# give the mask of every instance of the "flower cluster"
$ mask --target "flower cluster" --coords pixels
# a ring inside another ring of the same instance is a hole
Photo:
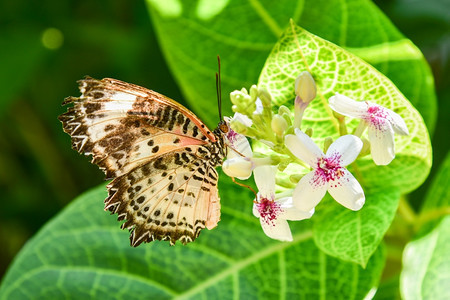
[[[301,220],[310,218],[314,213],[315,208],[327,192],[339,203],[349,209],[356,211],[362,208],[365,202],[364,192],[359,182],[346,167],[364,154],[370,153],[375,164],[387,165],[395,158],[394,141],[394,133],[405,135],[409,134],[406,124],[400,116],[391,110],[368,101],[356,101],[337,93],[329,99],[329,105],[339,120],[341,136],[333,142],[331,137],[324,139],[323,151],[311,138],[313,132],[312,128],[301,129],[303,114],[309,105],[316,97],[316,84],[310,73],[302,72],[295,81],[295,97],[293,114],[288,107],[281,105],[276,113],[273,112],[271,96],[267,91],[254,85],[249,92],[245,89],[232,92],[230,96],[233,104],[234,117],[227,120],[231,128],[226,140],[229,147],[227,160],[223,163],[223,170],[227,175],[241,179],[247,179],[253,174],[258,190],[253,207],[253,214],[260,219],[261,225],[267,236],[283,241],[292,241],[292,236],[287,220]],[[359,125],[352,134],[347,134],[345,117],[361,119]],[[286,179],[283,172],[287,167],[296,170],[304,170],[288,177],[288,184],[282,184]],[[367,127],[369,140],[361,137]],[[254,152],[246,137],[253,139]]]

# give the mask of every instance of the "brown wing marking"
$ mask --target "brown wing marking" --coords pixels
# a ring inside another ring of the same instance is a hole
[[[194,240],[205,226],[211,229],[216,225],[220,218],[220,209],[217,192],[217,173],[209,164],[195,154],[179,151],[180,152],[169,153],[146,164],[140,166],[125,175],[118,177],[109,184],[109,196],[105,201],[105,208],[118,215],[119,220],[126,220],[122,227],[131,230],[130,240],[132,246],[137,246],[143,242],[149,242],[155,240],[169,240],[172,245],[178,240],[185,244]],[[180,165],[183,153],[185,154],[185,159],[191,162],[186,165]]]
[[[63,124],[64,131],[71,135],[73,148],[81,153],[93,155],[93,161],[106,172],[108,178],[113,178],[124,174],[144,161],[171,151],[175,151],[189,145],[207,144],[211,142],[209,129],[202,123],[198,126],[198,118],[191,113],[185,113],[185,108],[178,106],[174,101],[152,91],[134,85],[111,79],[97,80],[88,78],[80,81],[80,89],[83,95],[79,98],[69,97],[64,103],[74,103],[73,107],[59,117]]]

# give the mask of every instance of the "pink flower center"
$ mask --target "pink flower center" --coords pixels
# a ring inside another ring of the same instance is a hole
[[[232,145],[236,140],[238,135],[239,134],[230,128],[228,133],[227,134],[227,138],[230,142]]]
[[[318,185],[322,185],[327,182],[334,181],[340,178],[344,175],[344,169],[341,165],[341,154],[336,152],[327,157],[322,157],[318,159],[316,170],[315,168],[314,184]]]
[[[367,112],[367,116],[364,119],[373,126],[374,126],[379,130],[383,130],[385,123],[388,122],[390,116],[389,115],[388,111],[384,108],[380,106],[376,105],[372,105],[374,106],[368,106]]]
[[[277,218],[279,214],[283,211],[279,203],[276,202],[267,198],[260,198],[260,200],[256,205],[258,211],[260,215],[260,218],[266,223],[273,226],[275,225],[274,222]]]

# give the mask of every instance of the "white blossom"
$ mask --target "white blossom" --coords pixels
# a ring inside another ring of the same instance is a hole
[[[255,168],[254,173],[255,182],[258,188],[258,193],[253,206],[253,214],[259,218],[263,231],[268,237],[282,241],[292,241],[293,239],[287,220],[301,220],[309,218],[313,215],[314,209],[307,212],[295,208],[293,204],[292,197],[287,197],[276,199],[275,190],[275,178],[277,167],[275,166],[262,166]]]
[[[343,95],[336,93],[337,94],[329,99],[330,107],[335,111],[345,116],[361,119],[368,128],[368,135],[370,143],[372,157],[376,165],[387,165],[395,158],[394,139],[394,133],[407,136],[409,132],[404,121],[401,116],[391,110],[374,103],[367,101],[356,101]]]
[[[293,201],[295,206],[302,211],[308,211],[314,208],[321,200],[328,191],[333,198],[339,203],[345,207],[355,211],[360,209],[365,203],[365,197],[361,185],[345,167],[356,159],[362,148],[363,143],[358,137],[351,135],[346,135],[339,138],[333,143],[329,147],[326,154],[323,153],[310,137],[298,129],[295,129],[295,135],[287,135],[285,138],[285,145],[294,155],[302,160],[314,169],[309,173],[302,177],[293,192]]]

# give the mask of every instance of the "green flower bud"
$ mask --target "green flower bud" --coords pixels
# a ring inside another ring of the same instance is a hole
[[[255,107],[255,103],[251,99],[250,94],[249,96],[247,92],[244,87],[241,91],[236,90],[230,93],[230,99],[233,104],[233,111],[248,115],[249,115],[254,111]]]
[[[271,108],[271,96],[267,90],[263,88],[259,88],[258,91],[259,98],[260,98],[264,108]]]
[[[287,123],[288,127],[293,125],[292,124],[291,114],[289,114],[283,113],[282,116],[284,118]]]
[[[303,71],[297,78],[295,82],[295,94],[300,97],[301,101],[305,103],[308,103],[312,101],[316,96],[316,85],[314,80],[310,73],[306,71]]]
[[[292,183],[297,184],[301,179],[304,175],[305,174],[293,174],[292,176],[291,174],[289,178]]]
[[[308,128],[303,132],[310,137],[312,137],[313,133],[313,129],[310,127]]]
[[[275,133],[277,135],[280,137],[282,137],[285,131],[288,127],[288,124],[286,120],[281,116],[277,114],[275,114],[272,119],[271,123],[271,127],[272,129]]]
[[[290,115],[291,113],[290,109],[287,107],[283,105],[282,104],[279,108],[278,113],[280,115],[286,114]]]
[[[324,147],[323,152],[326,153],[328,149],[333,142],[333,139],[331,137],[327,137],[326,139],[325,137],[324,143]]]
[[[249,127],[239,121],[235,119],[232,119],[230,123],[230,126],[234,131],[244,135],[248,135],[247,134],[249,130]]]
[[[252,85],[250,89],[250,97],[253,103],[254,101],[255,103],[257,96],[258,98],[258,89],[256,85]]]

